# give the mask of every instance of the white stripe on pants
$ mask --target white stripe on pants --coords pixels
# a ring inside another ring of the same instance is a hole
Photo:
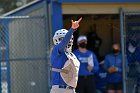
[[[59,88],[59,85],[53,85],[50,93],[76,93],[75,90],[76,89],[71,89]]]

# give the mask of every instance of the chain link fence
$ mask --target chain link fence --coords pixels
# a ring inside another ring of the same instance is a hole
[[[134,13],[127,12],[126,14],[125,12],[125,24],[126,30],[125,28],[126,34],[126,52],[128,60],[129,70],[128,74],[127,75],[127,93],[140,93],[140,13],[136,13],[132,12]]]
[[[46,31],[46,25],[47,27],[46,21],[45,23],[46,19],[44,16],[35,16],[37,17],[21,18],[15,18],[1,19],[0,24],[0,53],[1,67],[2,93],[48,93],[49,85],[48,87],[49,79],[49,63],[47,59],[47,57],[49,53],[49,51],[47,51],[48,43],[50,37],[48,37],[48,31]]]

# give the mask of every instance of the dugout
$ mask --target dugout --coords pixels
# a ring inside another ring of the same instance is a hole
[[[67,15],[63,15],[64,28],[69,29],[70,25],[71,27],[70,21],[71,19],[75,19],[75,20],[81,16],[83,17],[83,20],[81,21],[79,29],[76,30],[78,31],[74,33],[74,41],[73,50],[77,48],[77,37],[80,35],[86,35],[88,39],[88,44],[87,48],[91,50],[92,51],[94,51],[100,61],[104,59],[102,58],[109,52],[110,52],[111,47],[112,43],[117,42],[119,43],[120,41],[120,36],[119,15],[117,14],[84,14],[78,15],[72,14],[74,15],[69,15],[65,14]]]
[[[126,71],[124,70],[125,66],[125,61],[127,45],[126,42],[130,40],[126,40],[128,39],[137,39],[138,36],[139,38],[139,30],[140,6],[140,1],[138,0],[90,0],[56,0],[51,3],[52,5],[52,33],[53,35],[56,30],[63,28],[69,29],[71,19],[76,19],[82,16],[84,18],[81,22],[80,27],[78,30],[83,30],[79,32],[81,33],[75,33],[75,38],[79,36],[77,35],[83,34],[87,35],[91,30],[90,27],[93,27],[91,31],[96,31],[96,32],[101,39],[102,43],[100,47],[99,53],[101,57],[98,58],[101,60],[104,58],[105,54],[111,51],[111,46],[113,42],[121,42],[122,56],[123,82],[123,93],[134,93],[136,81],[137,80],[133,79],[127,80]],[[134,38],[128,37],[128,36],[132,34],[133,33]],[[75,47],[76,45],[76,40],[75,40],[74,45]]]
[[[138,0],[127,0],[123,1],[119,0],[118,1],[106,0],[107,1],[101,0],[63,0],[59,1],[60,0],[53,2],[53,13],[55,12],[56,13],[51,15],[53,19],[52,24],[53,28],[52,29],[54,33],[57,29],[56,28],[60,29],[63,28],[69,29],[70,25],[71,25],[70,23],[71,19],[76,19],[80,17],[81,15],[83,18],[82,22],[81,20],[80,28],[77,30],[80,30],[79,33],[75,33],[74,36],[75,36],[74,49],[76,48],[76,39],[78,36],[79,35],[86,35],[90,34],[91,31],[96,32],[101,42],[99,52],[99,60],[103,60],[102,59],[105,55],[111,51],[111,47],[112,43],[116,42],[120,43],[121,39],[120,32],[120,14],[119,9],[121,8],[126,11],[140,11],[140,4]],[[92,39],[88,41],[91,42],[94,40]],[[91,50],[92,45],[89,47]],[[55,9],[54,7],[56,6],[57,8]],[[61,18],[62,20],[62,21],[60,20]],[[57,22],[55,21],[58,20]]]

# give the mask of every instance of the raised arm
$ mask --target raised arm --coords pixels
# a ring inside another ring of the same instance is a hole
[[[82,17],[77,21],[75,21],[71,20],[72,25],[68,32],[62,40],[58,45],[58,50],[60,53],[64,51],[64,50],[68,44],[74,32],[79,26],[79,24],[82,19]]]

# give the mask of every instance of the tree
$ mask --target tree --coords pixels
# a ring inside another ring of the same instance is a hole
[[[0,15],[1,15],[8,12],[13,10],[26,4],[32,1],[35,1],[33,0],[0,0],[1,4],[0,2]]]

